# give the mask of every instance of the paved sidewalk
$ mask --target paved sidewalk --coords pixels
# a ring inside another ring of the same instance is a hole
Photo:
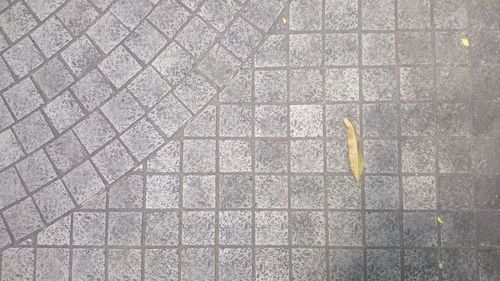
[[[38,79],[54,80],[55,74],[36,75],[41,70],[22,61],[17,71],[7,54],[24,40],[14,36],[22,29],[44,61],[49,56],[35,37],[44,6],[28,0],[15,3],[24,5],[35,24],[28,28],[25,14],[15,25],[1,19],[17,5],[12,2],[0,15],[0,21],[7,48],[2,53],[7,73],[0,106],[0,150],[2,167],[0,207],[1,280],[366,280],[454,280],[493,281],[500,280],[500,79],[500,2],[493,0],[387,0],[363,1],[321,0],[281,2],[275,1],[126,1],[87,3],[96,17],[85,25],[82,18],[64,21],[64,11],[83,4],[55,3],[45,17],[57,19],[73,41],[55,49],[39,69],[57,60],[73,79],[51,98]],[[347,165],[345,115],[357,123],[366,162],[362,183],[356,186]],[[64,58],[78,33],[82,35],[102,58],[80,73]],[[38,97],[29,109],[11,99],[20,97],[19,93]],[[117,27],[107,34],[113,18],[124,27],[122,36]],[[26,78],[15,72],[27,68]],[[43,136],[43,125],[50,133]]]

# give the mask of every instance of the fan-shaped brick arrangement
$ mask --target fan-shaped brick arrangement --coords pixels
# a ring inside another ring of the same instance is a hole
[[[214,95],[220,92],[259,45],[284,6],[283,1],[237,0],[149,0],[25,0],[0,5],[0,190],[0,245],[2,249],[55,221],[70,210],[77,208],[136,167],[149,155],[165,146],[176,132],[201,110]]]

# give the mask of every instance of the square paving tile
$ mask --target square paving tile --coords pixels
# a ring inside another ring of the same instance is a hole
[[[168,246],[177,245],[179,242],[179,232],[180,228],[179,223],[179,214],[176,212],[158,212],[156,213],[147,213],[145,217],[144,243],[148,246]]]

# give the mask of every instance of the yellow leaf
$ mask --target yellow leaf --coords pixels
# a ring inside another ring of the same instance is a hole
[[[471,46],[470,45],[470,43],[468,39],[469,38],[463,37],[462,36],[460,42],[462,46],[467,47]]]
[[[284,17],[281,18],[282,24],[286,24],[287,23],[287,19]]]
[[[346,116],[343,120],[346,127],[348,131],[348,141],[347,139],[348,147],[348,151],[349,161],[350,167],[356,182],[359,182],[364,168],[364,160],[363,155],[359,146],[359,136],[356,134],[355,127]]]
[[[444,224],[445,221],[444,220],[441,216],[437,216],[437,222],[440,224]]]

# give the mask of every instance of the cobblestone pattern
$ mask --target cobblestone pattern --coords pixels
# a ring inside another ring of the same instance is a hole
[[[226,89],[215,97],[174,139],[145,160],[145,165],[121,178],[107,192],[18,245],[2,252],[1,270],[3,279],[45,280],[156,280],[469,280],[492,281],[500,278],[499,201],[499,88],[497,46],[500,22],[496,12],[500,7],[496,1],[474,1],[466,5],[461,2],[389,1],[361,2],[356,5],[339,1],[292,2],[283,15],[290,24],[276,24],[253,59],[236,75]],[[362,184],[355,186],[346,165],[344,115],[358,122],[367,164]],[[462,48],[458,43],[462,33],[471,39],[471,48]],[[440,35],[449,36],[447,46],[440,48]],[[441,225],[435,220],[439,214],[446,222]]]
[[[0,83],[0,186],[4,195],[0,199],[0,249],[51,223],[66,212],[77,207],[135,167],[149,155],[170,140],[173,134],[191,118],[217,93],[222,89],[264,38],[265,34],[283,7],[282,1],[223,1],[219,0],[187,1],[166,0],[162,1],[132,0],[103,1],[71,0],[67,1],[55,0],[47,1],[32,0],[7,3],[0,13],[1,38]]]

